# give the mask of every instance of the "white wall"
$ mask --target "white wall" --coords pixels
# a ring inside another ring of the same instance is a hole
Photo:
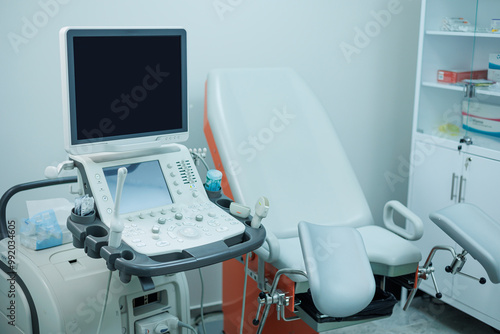
[[[383,204],[391,198],[406,202],[407,182],[407,164],[409,153],[420,2],[410,0],[301,1],[227,0],[189,1],[155,0],[144,1],[122,0],[39,0],[3,0],[0,5],[0,148],[2,155],[0,166],[0,194],[14,184],[43,178],[45,166],[64,160],[58,34],[59,28],[69,25],[123,25],[184,26],[188,33],[188,70],[191,113],[189,147],[206,147],[202,126],[204,83],[208,70],[218,67],[271,66],[288,66],[294,68],[308,83],[329,112],[362,186],[376,220],[380,221]],[[217,303],[220,299],[220,275],[218,266],[210,269],[206,302]],[[22,217],[23,200],[34,196],[18,196],[8,212],[9,219]],[[197,273],[189,273],[192,284],[191,296],[194,305],[198,303],[199,291],[196,286]],[[61,194],[62,190],[40,194],[44,196]]]

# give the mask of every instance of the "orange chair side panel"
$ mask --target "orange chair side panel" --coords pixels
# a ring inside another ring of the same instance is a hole
[[[203,126],[206,139],[214,162],[216,169],[222,172],[223,175],[221,185],[224,195],[234,200],[234,198],[229,185],[227,181],[226,173],[219,154],[217,148],[210,125],[208,120],[207,109],[207,84],[205,81],[205,90],[204,113],[204,124]]]

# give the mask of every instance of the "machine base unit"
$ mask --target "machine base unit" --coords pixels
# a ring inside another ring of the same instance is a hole
[[[97,333],[100,320],[107,294],[107,301],[100,333],[187,333],[186,329],[179,329],[169,324],[178,320],[189,324],[189,291],[184,273],[166,276],[153,277],[155,289],[144,292],[136,276],[127,285],[121,282],[116,272],[111,272],[106,268],[105,261],[90,258],[83,251],[68,244],[39,251],[35,251],[19,246],[15,248],[15,261],[7,262],[5,255],[9,253],[8,241],[19,241],[6,238],[0,242],[1,265],[0,278],[0,333]]]

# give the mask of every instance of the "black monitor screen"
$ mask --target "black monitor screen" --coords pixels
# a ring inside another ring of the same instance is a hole
[[[71,130],[71,143],[76,144],[135,137],[167,134],[187,131],[187,99],[185,39],[185,31],[181,29],[169,30],[132,30],[118,31],[110,30],[82,31],[76,30],[68,32],[68,54]]]

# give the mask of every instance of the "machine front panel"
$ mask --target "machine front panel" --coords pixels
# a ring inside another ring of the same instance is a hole
[[[187,149],[183,148],[178,151],[145,156],[129,157],[115,160],[111,159],[101,162],[98,158],[87,156],[74,156],[73,159],[81,163],[97,207],[100,219],[109,227],[114,216],[114,202],[117,179],[117,172],[120,167],[126,167],[128,171],[123,188],[119,216],[124,225],[122,240],[137,252],[150,256],[176,252],[224,240],[244,233],[245,229],[244,225],[211,202],[207,196],[201,180]]]

